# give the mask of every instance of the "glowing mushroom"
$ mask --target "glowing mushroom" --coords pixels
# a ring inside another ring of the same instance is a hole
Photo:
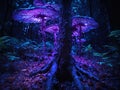
[[[45,31],[50,33],[53,34],[54,34],[54,45],[56,45],[57,41],[57,34],[59,31],[59,25],[55,24],[56,25],[51,25],[47,27],[44,29]]]
[[[49,9],[45,7],[33,7],[29,8],[24,8],[17,10],[13,13],[13,19],[19,21],[19,22],[30,23],[43,23],[45,19],[46,22],[46,20],[58,17],[58,12],[56,12],[53,10],[49,8]]]
[[[42,7],[38,6],[40,7],[25,8],[20,9],[15,11],[13,14],[13,19],[19,21],[19,22],[28,23],[41,23],[41,30],[40,28],[42,35],[43,33],[43,43],[45,49],[45,33],[43,29],[45,28],[45,24],[47,20],[51,19],[56,18],[59,16],[58,12],[57,12],[51,8],[48,8],[44,7],[46,6]]]
[[[93,18],[85,16],[74,16],[72,20],[72,26],[74,30],[73,31],[72,37],[73,36],[78,37],[78,40],[76,41],[79,41],[78,44],[80,47],[79,47],[80,49],[82,45],[81,44],[82,40],[81,42],[82,33],[88,32],[89,31],[98,27],[98,24]]]
[[[82,16],[76,15],[78,16],[74,16],[72,21],[72,25],[74,29],[77,29],[74,31],[78,32],[81,31],[79,32],[84,33],[90,31],[92,29],[94,29],[98,27],[98,23],[92,18],[87,16]]]

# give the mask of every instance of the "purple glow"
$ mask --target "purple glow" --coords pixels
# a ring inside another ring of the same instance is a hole
[[[72,35],[73,36],[77,37],[76,38],[76,41],[78,45],[78,49],[81,49],[77,51],[78,55],[82,54],[81,53],[81,50],[83,42],[87,41],[85,40],[80,39],[82,38],[82,33],[84,33],[90,31],[92,29],[94,29],[98,27],[98,24],[93,18],[85,16],[74,16],[72,20],[72,25],[74,29],[74,31]]]
[[[51,25],[47,27],[46,27],[44,31],[54,34],[54,33],[58,33],[59,31],[59,27],[56,23],[55,25]]]
[[[40,7],[39,5],[39,7],[25,8],[17,10],[13,13],[13,19],[19,21],[19,22],[30,23],[41,23],[42,25],[41,24],[41,29],[40,30],[42,31],[38,31],[42,33],[43,39],[42,38],[43,45],[44,49],[43,47],[43,52],[45,52],[46,44],[45,46],[46,36],[44,30],[45,24],[47,20],[55,18],[58,18],[59,14],[55,9],[54,11],[54,7],[50,8],[46,7],[48,6],[44,6]],[[54,36],[56,37],[55,33]]]
[[[77,36],[75,37],[79,36],[79,35],[78,31],[74,31],[72,35],[73,36]]]
[[[57,11],[56,13],[54,10],[43,7],[38,7],[40,8],[36,7],[38,8],[34,7],[32,9],[30,8],[25,8],[17,10],[13,13],[13,19],[19,21],[19,22],[30,23],[41,23],[42,21],[42,19],[49,20],[47,19],[57,18],[59,16]]]
[[[72,26],[75,27],[76,27],[77,31],[80,27],[81,25],[81,29],[82,33],[84,33],[90,31],[92,29],[94,29],[98,27],[98,24],[93,18],[85,16],[74,16],[72,22]]]
[[[44,31],[54,34],[54,46],[56,46],[57,42],[57,35],[56,35],[59,31],[59,27],[56,23],[55,25],[51,25],[44,29]]]

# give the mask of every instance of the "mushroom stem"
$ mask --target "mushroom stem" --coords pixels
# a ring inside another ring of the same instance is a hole
[[[57,44],[57,33],[54,33],[54,46],[58,45]]]
[[[44,26],[45,21],[44,20],[44,16],[42,19],[42,23],[41,28],[42,36],[43,48],[43,53],[45,53],[46,47],[45,40],[46,42],[46,36],[44,31],[43,31],[45,24]]]
[[[78,30],[79,34],[78,39],[78,43],[77,41],[78,45],[78,52],[77,50],[78,55],[81,55],[81,51],[82,45],[81,41],[82,33],[82,27],[80,26]]]

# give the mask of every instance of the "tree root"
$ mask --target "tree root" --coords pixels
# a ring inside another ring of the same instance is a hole
[[[104,83],[106,82],[102,81],[97,77],[91,73],[87,71],[82,68],[80,68],[76,63],[75,67],[79,74],[82,75],[83,74],[92,79],[93,79],[98,82],[104,85],[104,89],[105,88],[109,90],[112,88],[112,87]],[[82,90],[81,88],[80,90]],[[77,76],[77,75],[76,74],[76,76]]]
[[[79,90],[83,90],[84,88],[80,80],[79,79],[78,75],[77,74],[76,69],[77,68],[73,67],[72,73],[74,81],[76,85]]]
[[[39,73],[44,73],[48,72],[51,67],[53,64],[53,60],[49,62],[46,66],[35,72],[30,73],[30,76],[34,76]]]
[[[57,70],[57,66],[56,62],[54,62],[50,70],[50,74],[49,72],[48,77],[46,84],[46,90],[53,90],[53,77],[54,77]]]
[[[75,66],[78,71],[84,74],[90,78],[91,78],[97,81],[100,81],[98,77],[97,77],[91,73],[87,71],[82,68],[81,68],[76,64]]]

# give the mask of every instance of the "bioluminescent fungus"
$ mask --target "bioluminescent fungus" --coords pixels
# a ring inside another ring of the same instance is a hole
[[[82,45],[81,43],[82,41],[81,42],[82,38],[81,40],[82,36],[82,32],[83,33],[87,32],[98,27],[98,23],[92,18],[87,16],[82,16],[76,15],[78,16],[74,16],[72,20],[72,26],[74,30],[73,31],[72,37],[73,36],[75,36],[77,40],[76,40],[80,49],[81,49]],[[81,50],[78,50],[78,54],[80,54]]]
[[[19,21],[19,22],[28,23],[41,23],[41,27],[39,32],[41,32],[43,36],[43,43],[45,49],[45,31],[44,33],[45,24],[47,21],[48,20],[56,18],[58,18],[59,15],[58,12],[53,9],[53,7],[51,8],[47,8],[47,6],[39,6],[39,7],[25,8],[20,9],[15,11],[13,14],[13,19]]]
[[[96,29],[98,27],[98,23],[92,18],[87,16],[82,16],[76,15],[78,16],[74,16],[72,20],[72,26],[76,28],[77,31],[78,29],[78,32],[81,28],[81,32],[84,33],[90,31],[92,29]]]
[[[19,21],[19,22],[28,23],[41,23],[45,20],[46,20],[58,17],[58,12],[56,12],[49,8],[49,9],[45,7],[33,7],[31,8],[24,8],[17,10],[16,9],[14,13],[13,14],[13,19]]]
[[[54,34],[54,44],[56,47],[57,39],[57,34],[59,31],[59,25],[55,24],[56,25],[51,25],[45,28],[44,30],[47,32]]]

